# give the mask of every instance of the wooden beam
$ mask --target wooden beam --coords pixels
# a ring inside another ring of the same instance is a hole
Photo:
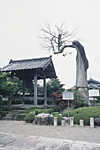
[[[44,83],[43,81],[44,85],[44,105],[47,106],[47,89],[46,82],[46,78],[43,79]]]
[[[34,105],[37,106],[37,74],[35,74],[34,77]]]

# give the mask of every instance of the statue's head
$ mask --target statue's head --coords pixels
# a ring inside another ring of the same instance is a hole
[[[81,45],[79,41],[76,40],[72,42],[72,45],[75,47],[79,47]]]
[[[80,50],[81,51],[82,50],[83,52],[84,48],[83,46],[80,42],[76,40],[72,42],[73,47]]]
[[[87,60],[84,48],[81,44],[80,42],[75,40],[75,41],[72,42],[73,47],[75,48],[79,51],[81,56],[84,63],[85,70],[87,70],[88,66],[88,60]]]

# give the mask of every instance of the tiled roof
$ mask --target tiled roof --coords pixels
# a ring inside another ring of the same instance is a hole
[[[3,72],[20,70],[32,69],[43,68],[48,65],[52,62],[51,56],[49,57],[40,58],[30,59],[21,60],[17,60],[13,61],[15,60],[10,60],[9,64],[6,66],[2,68],[2,70]]]
[[[100,82],[95,80],[91,78],[91,79],[88,80],[88,84],[92,83],[93,84],[100,84]]]

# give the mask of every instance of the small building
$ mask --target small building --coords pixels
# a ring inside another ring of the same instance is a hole
[[[88,82],[89,96],[89,100],[96,100],[98,96],[99,98],[100,96],[100,90],[99,92],[100,86],[100,82],[93,79],[89,79]]]
[[[46,79],[49,78],[56,78],[56,74],[54,66],[52,61],[52,57],[50,56],[51,57],[36,58],[32,59],[16,60],[10,60],[9,64],[1,69],[2,72],[10,72],[13,77],[14,73],[20,80],[23,80],[23,87],[29,87],[33,84],[32,83],[34,79],[34,105],[37,105],[38,104],[37,89],[37,80],[43,79],[41,80],[43,80],[44,90],[44,104],[47,105],[47,96]]]
[[[93,89],[100,88],[100,82],[91,78],[88,80],[88,89]]]

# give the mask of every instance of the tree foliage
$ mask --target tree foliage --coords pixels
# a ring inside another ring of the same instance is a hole
[[[22,90],[22,83],[18,78],[14,76],[12,80],[9,73],[0,73],[0,95],[7,96],[15,95],[21,88]]]
[[[64,84],[61,84],[60,80],[57,78],[55,79],[51,79],[47,84],[47,94],[48,96],[52,96],[53,93],[56,92],[60,94],[61,93],[64,91],[64,87],[63,89]]]
[[[9,96],[16,95],[19,91],[22,92],[29,92],[31,95],[31,91],[33,94],[34,89],[32,88],[33,89],[28,89],[24,88],[23,90],[23,86],[22,81],[21,81],[16,77],[14,75],[13,79],[11,78],[10,73],[0,73],[0,95],[5,96]],[[47,96],[52,96],[53,92],[62,93],[64,90],[63,86],[65,85],[63,83],[62,85],[58,78],[54,79],[50,79],[52,80],[48,81],[47,86]],[[38,86],[38,94],[43,96],[43,90],[44,92],[43,86],[42,88],[39,84]]]
[[[71,90],[74,94],[74,99],[73,104],[75,108],[84,107],[84,106],[88,106],[88,103],[81,94],[81,93],[76,87],[76,86],[71,89]]]

